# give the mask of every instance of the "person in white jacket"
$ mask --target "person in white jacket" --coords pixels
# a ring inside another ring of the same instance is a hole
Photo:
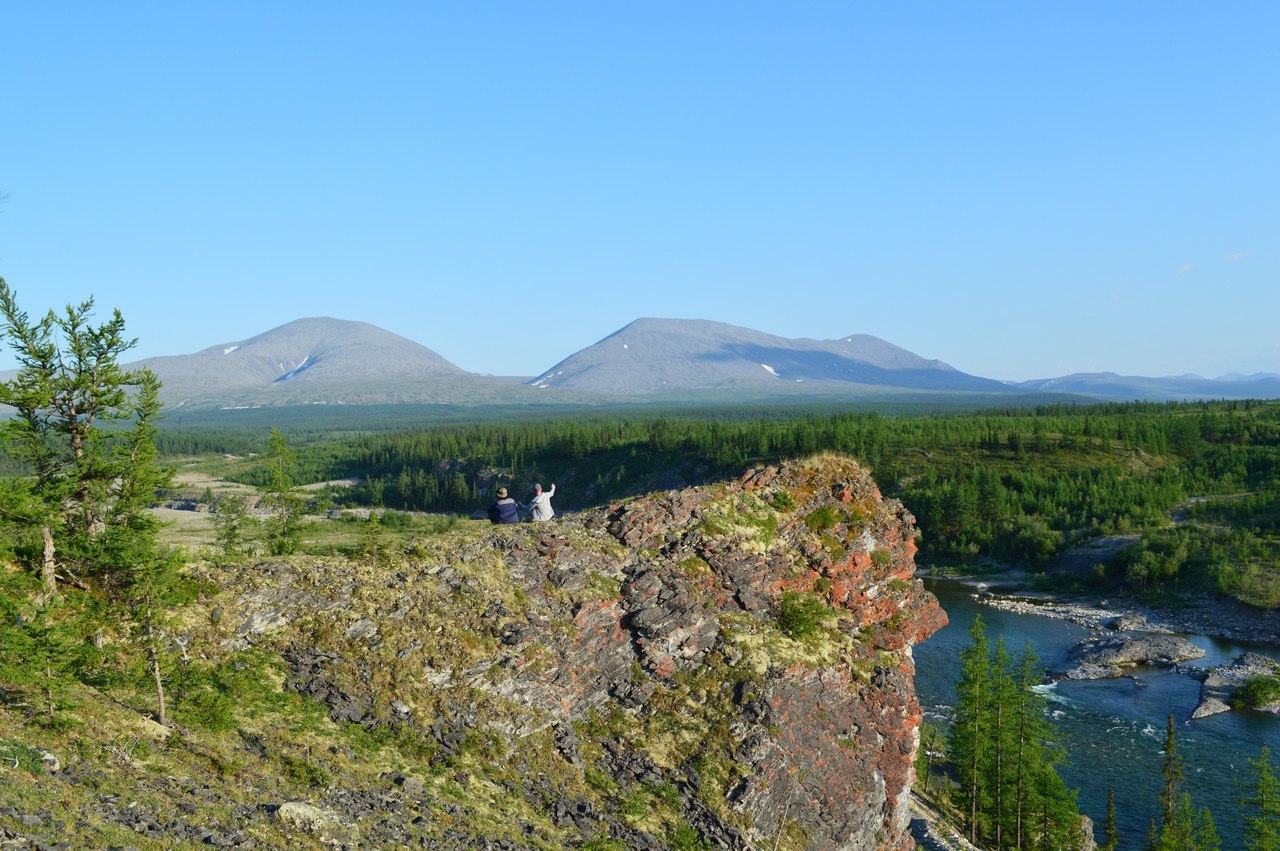
[[[529,503],[530,519],[534,521],[546,521],[552,519],[555,513],[551,504],[551,498],[555,493],[556,485],[552,483],[549,490],[544,492],[541,485],[535,483],[533,487],[534,494]]]

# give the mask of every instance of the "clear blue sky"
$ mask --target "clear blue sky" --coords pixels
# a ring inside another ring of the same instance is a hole
[[[676,3],[9,2],[0,6],[0,193],[0,271],[33,314],[93,295],[101,309],[121,308],[142,355],[179,354],[245,338],[299,317],[324,315],[370,322],[418,341],[470,371],[533,375],[640,316],[708,318],[796,338],[868,333],[978,375],[1018,379],[1103,370],[1148,375],[1280,370],[1280,2]]]

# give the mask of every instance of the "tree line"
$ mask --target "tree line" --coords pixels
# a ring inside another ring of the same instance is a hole
[[[737,474],[749,466],[827,450],[849,453],[871,468],[884,493],[901,499],[919,520],[921,558],[934,562],[988,560],[1019,563],[1043,569],[1068,547],[1101,535],[1139,534],[1143,548],[1096,578],[1122,582],[1145,594],[1214,589],[1257,605],[1280,605],[1275,565],[1280,558],[1280,402],[1266,401],[1044,405],[1034,408],[901,415],[817,409],[714,409],[656,414],[598,413],[520,421],[457,424],[329,437],[291,434],[300,481],[358,478],[361,485],[329,494],[336,503],[415,511],[469,513],[485,505],[497,480],[520,487],[551,478],[559,482],[567,506],[601,504],[676,480],[690,483]],[[179,432],[160,441],[162,452],[199,445],[212,451],[265,451],[265,434],[254,443],[237,430],[220,446],[217,432]],[[254,486],[264,483],[266,472],[255,466],[229,476]],[[1168,528],[1174,511],[1184,512],[1186,521],[1172,533]],[[1182,550],[1166,539],[1176,533]]]

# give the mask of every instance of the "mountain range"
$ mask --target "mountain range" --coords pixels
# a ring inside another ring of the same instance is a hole
[[[642,318],[556,364],[533,381],[533,386],[564,388],[611,394],[648,394],[690,390],[719,389],[768,390],[796,384],[840,385],[869,388],[905,388],[914,390],[1008,392],[1007,384],[969,375],[937,360],[928,360],[873,336],[858,334],[835,340],[789,339],[713,321]]]
[[[1170,400],[1269,398],[1280,398],[1280,374],[1228,375],[1213,379],[1192,375],[1160,377],[1123,376],[1111,372],[1074,374],[1060,377],[1020,382],[1014,386],[1024,391],[1068,393],[1109,400],[1131,400],[1142,399],[1155,401]]]
[[[618,404],[659,401],[748,402],[815,399],[860,400],[907,398],[922,401],[937,397],[1016,401],[1029,395],[1101,399],[1280,398],[1280,376],[1268,374],[1205,379],[1194,375],[1163,378],[1126,377],[1108,373],[1075,375],[1015,383],[974,376],[863,333],[832,340],[791,339],[709,320],[641,318],[566,358],[531,380],[501,378],[466,371],[427,347],[366,323],[329,318],[307,317],[246,339],[215,345],[192,354],[150,358],[128,366],[148,366],[162,378],[167,406],[205,409],[314,404],[423,404],[537,406]]]
[[[169,408],[181,407],[234,409],[264,406],[319,404],[528,404],[544,402],[538,390],[520,383],[468,372],[424,346],[367,323],[329,318],[299,319],[250,338],[212,346],[193,354],[150,358],[127,365],[131,368],[149,366],[163,381],[162,397]],[[582,401],[572,394],[566,394],[566,402]]]

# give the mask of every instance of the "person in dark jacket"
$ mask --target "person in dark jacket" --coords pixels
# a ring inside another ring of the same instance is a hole
[[[488,515],[492,524],[513,524],[519,522],[520,505],[510,497],[507,487],[499,487],[496,492],[496,501],[488,508]]]

